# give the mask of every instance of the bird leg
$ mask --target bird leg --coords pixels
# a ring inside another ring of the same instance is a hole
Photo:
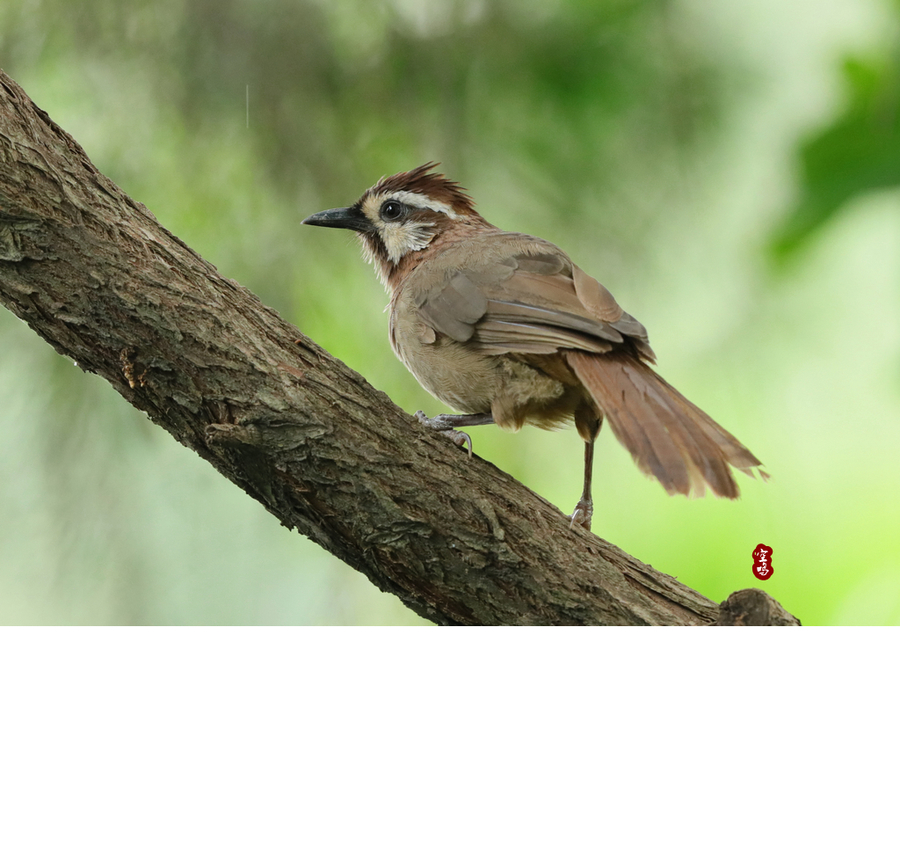
[[[603,417],[597,408],[593,403],[584,403],[575,410],[574,418],[577,430],[585,442],[584,467],[584,483],[581,497],[571,517],[571,526],[579,525],[590,531],[593,512],[593,506],[591,489],[594,452],[594,444],[602,425]]]
[[[586,440],[585,445],[584,485],[582,495],[571,517],[571,526],[579,525],[590,531],[591,523],[593,512],[593,506],[591,489],[592,483],[592,472],[594,448],[594,440]]]
[[[454,427],[459,426],[468,426],[492,424],[494,421],[491,413],[467,414],[454,415],[450,414],[442,414],[431,418],[427,417],[423,411],[419,410],[415,415],[416,419],[422,424],[443,434],[458,446],[466,447],[470,458],[472,454],[472,442],[470,436],[464,432],[457,431]]]

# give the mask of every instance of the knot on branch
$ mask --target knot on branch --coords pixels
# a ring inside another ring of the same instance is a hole
[[[801,626],[800,621],[788,612],[775,600],[763,591],[756,589],[744,589],[732,593],[720,606],[719,617],[714,625],[721,626]]]

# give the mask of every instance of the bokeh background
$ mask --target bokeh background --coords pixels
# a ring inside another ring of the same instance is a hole
[[[674,499],[640,473],[607,431],[600,439],[595,528],[623,549],[719,601],[736,589],[753,586],[751,551],[761,542],[773,547],[775,574],[764,587],[808,625],[900,623],[900,570],[897,550],[900,497],[900,1],[888,0],[759,0],[743,4],[706,0],[167,0],[159,2],[16,0],[0,5],[0,64],[86,151],[98,167],[226,275],[241,282],[407,410],[443,411],[396,362],[387,342],[385,295],[348,234],[299,226],[307,213],[351,202],[378,177],[433,160],[469,188],[489,221],[558,242],[647,326],[664,376],[744,441],[766,463],[771,482],[743,480],[740,502]],[[0,622],[59,624],[418,624],[420,618],[273,517],[119,398],[104,382],[73,367],[4,309],[0,312]],[[568,512],[579,494],[582,446],[574,430],[555,433],[475,431],[475,450]]]

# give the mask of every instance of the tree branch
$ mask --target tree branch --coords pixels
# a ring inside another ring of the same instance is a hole
[[[718,605],[586,531],[572,528],[557,509],[481,458],[469,459],[446,439],[422,427],[356,374],[308,339],[247,290],[229,279],[158,224],[152,214],[97,171],[78,144],[48,118],[7,75],[0,72],[0,300],[60,353],[73,358],[82,369],[102,376],[126,399],[270,510],[286,527],[298,529],[424,617],[442,624],[710,624],[718,618]]]

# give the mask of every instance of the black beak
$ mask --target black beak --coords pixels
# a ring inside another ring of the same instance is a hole
[[[331,209],[314,214],[301,221],[305,224],[327,227],[348,229],[360,232],[366,232],[372,230],[372,225],[359,209],[355,207]]]

